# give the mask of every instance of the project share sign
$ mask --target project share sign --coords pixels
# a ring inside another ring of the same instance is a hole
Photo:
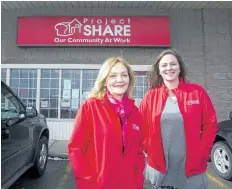
[[[62,46],[73,46],[77,45],[88,46],[170,46],[170,24],[169,17],[165,16],[162,17],[148,16],[139,17],[141,16],[81,16],[77,17],[69,16],[52,16],[48,17],[18,17],[17,38],[17,46],[56,46],[54,45]]]

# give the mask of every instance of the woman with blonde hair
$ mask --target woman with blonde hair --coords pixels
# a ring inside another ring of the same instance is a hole
[[[74,129],[68,145],[68,151],[70,162],[74,172],[76,183],[78,189],[142,189],[144,180],[143,173],[145,163],[142,144],[143,138],[143,129],[140,115],[132,97],[132,91],[135,81],[134,74],[128,63],[122,57],[112,58],[106,60],[100,69],[97,79],[89,97],[81,106],[76,116],[74,123]]]

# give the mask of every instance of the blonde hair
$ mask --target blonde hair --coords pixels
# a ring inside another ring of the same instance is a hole
[[[129,78],[129,85],[127,90],[126,93],[128,96],[128,98],[132,99],[133,97],[132,92],[135,82],[135,78],[134,73],[131,68],[129,64],[124,58],[118,57],[110,57],[104,62],[100,69],[96,80],[93,88],[89,96],[89,98],[92,97],[94,97],[98,99],[102,99],[105,95],[106,91],[105,82],[106,84],[106,79],[110,72],[112,68],[115,64],[120,63],[126,67],[128,72]]]

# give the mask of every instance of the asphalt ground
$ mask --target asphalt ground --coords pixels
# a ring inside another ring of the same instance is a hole
[[[50,158],[48,162],[47,167],[45,174],[41,177],[36,179],[30,176],[30,172],[27,172],[14,183],[9,189],[75,189],[75,183],[71,167],[68,160],[64,160],[60,159],[57,158],[53,159]],[[232,182],[228,181],[226,181],[218,177],[212,168],[211,163],[209,163],[207,174],[209,181],[208,189],[232,189]],[[145,182],[144,187],[144,189],[150,189],[150,186],[148,182]]]

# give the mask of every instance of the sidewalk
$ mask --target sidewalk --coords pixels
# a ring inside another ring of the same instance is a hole
[[[48,152],[49,157],[56,157],[66,159],[68,159],[68,152],[67,148],[68,144],[68,140],[51,140],[53,139],[49,140],[49,154]]]

